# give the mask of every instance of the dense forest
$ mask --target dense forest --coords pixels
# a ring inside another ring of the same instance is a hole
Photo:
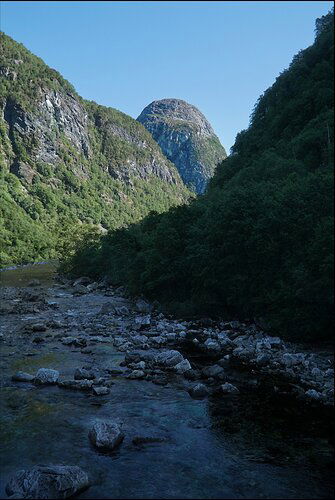
[[[230,156],[221,163],[205,195],[194,200],[190,205],[173,208],[161,215],[153,213],[138,224],[112,232],[88,245],[81,246],[73,259],[67,261],[63,267],[74,274],[89,274],[96,277],[107,275],[113,283],[126,285],[131,294],[141,294],[160,301],[166,310],[180,315],[197,316],[203,315],[236,317],[247,320],[256,318],[271,331],[278,332],[294,340],[316,341],[328,338],[332,329],[333,284],[332,280],[333,240],[333,12],[317,20],[314,44],[296,55],[291,64],[261,96],[255,106],[248,129],[238,134]]]

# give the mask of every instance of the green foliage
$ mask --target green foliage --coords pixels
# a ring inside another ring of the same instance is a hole
[[[108,275],[115,284],[126,284],[132,294],[144,293],[148,298],[160,300],[168,310],[178,314],[219,316],[228,315],[245,319],[262,318],[268,323],[269,330],[294,340],[316,341],[329,338],[332,327],[333,286],[332,279],[333,245],[332,235],[333,223],[333,126],[333,64],[332,15],[324,22],[318,23],[315,43],[295,57],[289,69],[279,76],[274,84],[259,100],[252,115],[249,128],[238,135],[230,157],[223,161],[211,182],[208,192],[187,206],[174,207],[164,214],[152,214],[138,224],[113,232],[78,250],[73,259],[67,261],[65,268],[75,274]]]
[[[16,42],[2,32],[0,32],[0,50],[1,70],[8,76],[5,78],[0,78],[0,101],[3,105],[7,96],[16,102],[26,110],[32,110],[37,101],[39,92],[41,88],[45,87],[49,89],[58,90],[62,89],[74,95],[77,95],[72,85],[68,82],[55,70],[46,66],[44,62],[39,58],[30,53],[22,44]]]
[[[88,116],[88,129],[90,152],[87,156],[78,150],[56,123],[46,130],[47,141],[58,154],[51,164],[40,160],[38,155],[39,145],[38,126],[29,133],[22,133],[20,127],[10,127],[11,118],[0,118],[0,166],[1,170],[0,187],[2,196],[0,236],[2,249],[0,266],[16,263],[23,263],[71,255],[75,243],[98,229],[118,228],[137,221],[154,209],[159,212],[186,201],[191,195],[183,185],[174,165],[165,158],[149,132],[140,123],[121,112],[81,99],[70,84],[56,71],[46,66],[42,60],[32,54],[22,45],[17,43],[4,33],[0,33],[0,105],[13,104],[19,115],[26,117],[28,124],[40,122],[40,103],[45,91],[55,90],[63,97],[69,94],[83,107]],[[159,165],[165,165],[167,170],[174,177],[175,183],[167,181],[157,175],[146,174],[146,167],[154,161]]]

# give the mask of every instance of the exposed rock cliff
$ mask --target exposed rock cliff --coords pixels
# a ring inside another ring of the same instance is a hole
[[[214,174],[217,164],[227,156],[224,149],[204,115],[194,106],[180,99],[165,99],[153,102],[144,109],[137,120],[144,125],[161,147],[163,152],[176,166],[185,184],[198,193],[203,193],[209,180]]]

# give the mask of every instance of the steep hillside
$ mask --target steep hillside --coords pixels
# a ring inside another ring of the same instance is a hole
[[[5,34],[1,33],[0,48],[0,116],[1,216],[0,236],[1,240],[1,265],[12,263],[57,257],[60,252],[70,250],[73,235],[85,234],[93,227],[104,229],[119,227],[138,220],[153,210],[161,212],[172,206],[186,201],[191,195],[184,186],[174,165],[164,156],[152,137],[142,125],[130,117],[114,109],[105,107],[83,100],[62,76]]]
[[[126,283],[131,292],[145,294],[162,302],[168,310],[187,315],[229,315],[243,319],[257,319],[269,330],[292,339],[311,340],[330,338],[333,324],[333,110],[333,12],[316,21],[316,42],[296,56],[290,66],[260,98],[254,109],[249,128],[238,135],[231,156],[222,162],[205,195],[187,206],[174,208],[165,214],[147,217],[144,221],[127,229],[108,234],[99,243],[80,250],[69,266],[74,273],[108,274],[115,283]]]
[[[211,126],[202,113],[195,107],[182,100],[176,99],[164,99],[153,102],[144,109],[137,120],[144,125],[161,147],[163,152],[176,166],[183,180],[188,187],[200,194],[204,192],[209,180],[213,175],[219,162],[226,158],[226,153],[218,138],[215,134]]]

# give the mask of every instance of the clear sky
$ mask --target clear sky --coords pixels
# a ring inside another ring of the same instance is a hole
[[[230,1],[205,2],[181,1],[125,2],[74,1],[35,2],[3,1],[1,5],[1,30],[23,44],[71,82],[82,97],[116,108],[136,118],[145,106],[154,100],[170,97],[181,98],[198,107],[209,120],[228,152],[238,132],[248,126],[250,113],[260,94],[270,86],[281,71],[287,67],[295,53],[311,44],[314,38],[314,23],[316,18],[327,13],[333,4],[327,1],[269,2],[265,1],[249,2]]]

